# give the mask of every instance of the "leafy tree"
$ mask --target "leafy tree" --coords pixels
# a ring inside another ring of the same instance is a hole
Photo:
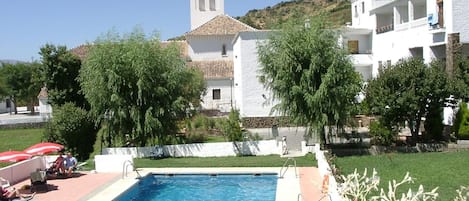
[[[406,122],[408,123],[414,140],[416,139],[420,131],[421,119],[424,117],[430,118],[438,112],[440,108],[444,106],[444,99],[450,95],[450,83],[444,70],[441,62],[436,61],[428,66],[424,64],[423,59],[413,58],[403,60],[392,66],[380,70],[379,76],[369,82],[366,94],[366,99],[372,113],[381,115],[381,120],[384,125],[392,128],[396,131]],[[437,129],[438,126],[427,124],[430,131],[432,126]]]
[[[260,71],[264,74],[259,78],[266,88],[273,91],[274,99],[279,99],[280,103],[272,108],[290,117],[296,122],[310,127],[310,133],[315,129],[320,135],[321,142],[326,143],[325,127],[329,125],[329,131],[332,132],[332,126],[343,127],[350,112],[356,96],[361,88],[361,82],[360,75],[354,69],[345,51],[339,46],[336,32],[325,28],[325,20],[317,19],[311,20],[310,28],[300,28],[291,24],[277,33],[273,34],[267,42],[259,46],[259,60],[262,66]]]
[[[148,39],[141,30],[136,30],[123,37],[111,33],[107,36],[97,40],[92,47],[80,73],[80,80],[83,92],[91,107],[91,111],[98,122],[106,120],[110,128],[107,142],[110,147],[115,139],[123,141],[125,134],[130,134],[137,146],[143,146],[149,143],[166,143],[177,129],[177,120],[185,116],[191,106],[199,102],[201,95],[205,88],[203,77],[199,71],[186,67],[184,60],[180,56],[179,50],[175,45],[163,48],[157,39]]]
[[[16,106],[20,103],[24,103],[31,109],[31,113],[34,113],[34,106],[37,101],[37,96],[40,90],[41,86],[37,76],[40,67],[40,63],[18,63],[14,64],[4,64],[0,71],[4,85],[3,90],[3,94],[10,97],[15,106],[15,114],[17,114]]]
[[[54,106],[59,106],[69,102],[75,103],[76,106],[86,108],[88,107],[83,95],[80,90],[80,85],[77,79],[81,65],[80,59],[67,50],[66,46],[56,46],[51,44],[47,44],[40,48],[40,54],[42,58],[41,81],[47,86],[48,90],[49,99]]]
[[[90,154],[93,150],[93,145],[96,139],[97,131],[94,121],[89,115],[87,111],[81,108],[77,107],[72,103],[66,103],[61,106],[56,107],[53,112],[54,117],[46,126],[44,136],[45,140],[60,143],[64,145],[66,149],[76,154],[77,158],[80,160],[88,159]]]
[[[232,109],[229,115],[228,120],[223,122],[223,129],[222,127],[225,136],[226,136],[228,140],[233,142],[237,141],[241,141],[243,138],[242,129],[241,131],[240,122],[239,111],[237,110]]]
[[[454,77],[454,87],[453,92],[457,98],[464,99],[462,100],[468,101],[469,99],[469,58],[466,57],[458,53],[457,57],[455,70]]]

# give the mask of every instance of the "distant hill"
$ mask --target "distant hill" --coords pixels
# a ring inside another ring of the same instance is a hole
[[[14,64],[22,62],[23,61],[15,60],[8,60],[4,59],[6,60],[0,60],[0,66],[2,63],[13,64]]]
[[[294,0],[290,1],[282,2],[274,6],[258,10],[259,9],[250,10],[246,15],[235,18],[257,29],[270,29],[279,28],[284,23],[290,21],[295,21],[302,22],[306,19],[311,17],[318,16],[321,12],[325,15],[327,20],[335,27],[345,25],[346,22],[351,22],[351,6],[349,0],[340,0],[336,1],[326,0]]]

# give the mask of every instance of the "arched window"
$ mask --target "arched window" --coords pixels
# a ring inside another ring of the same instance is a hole
[[[199,0],[199,10],[201,11],[205,11],[206,10],[205,7],[205,0]]]
[[[226,46],[224,43],[222,46],[222,56],[227,56]]]
[[[216,11],[216,0],[210,0],[209,2],[210,6],[210,10],[212,11]]]

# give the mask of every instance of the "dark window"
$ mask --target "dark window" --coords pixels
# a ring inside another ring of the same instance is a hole
[[[220,100],[221,98],[221,90],[219,89],[214,89],[212,90],[213,96],[213,100]]]
[[[358,15],[358,9],[356,4],[354,7],[354,16],[357,17]]]
[[[387,64],[386,67],[390,67],[392,65],[391,60],[387,60]]]
[[[366,12],[365,11],[365,3],[364,2],[360,3],[362,4],[362,13]]]
[[[211,11],[215,11],[216,9],[216,4],[215,0],[210,0],[209,5],[210,3],[210,9]]]
[[[11,100],[10,99],[6,99],[6,108],[10,108],[11,106]]]
[[[224,43],[222,46],[222,54],[221,52],[222,56],[226,56],[227,55],[226,46]]]
[[[199,10],[201,11],[205,11],[206,10],[205,7],[205,0],[199,0]]]

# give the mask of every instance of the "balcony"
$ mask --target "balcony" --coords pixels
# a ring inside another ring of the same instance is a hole
[[[387,25],[376,28],[376,33],[378,34],[385,33],[391,31],[395,30],[394,29],[394,25],[392,24],[388,24],[390,25]]]

